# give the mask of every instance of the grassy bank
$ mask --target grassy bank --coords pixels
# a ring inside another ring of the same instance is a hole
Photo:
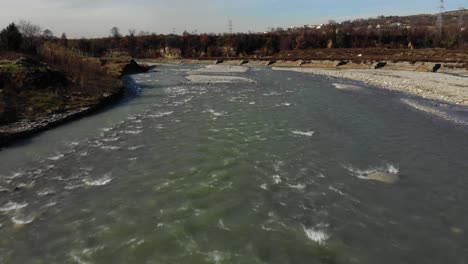
[[[124,85],[121,79],[122,75],[148,71],[147,67],[141,67],[129,58],[112,58],[104,60],[84,57],[71,50],[51,44],[46,44],[39,50],[39,57],[15,59],[11,57],[0,61],[0,147],[12,143],[16,139],[25,137],[65,122],[88,114],[122,97],[124,93]]]

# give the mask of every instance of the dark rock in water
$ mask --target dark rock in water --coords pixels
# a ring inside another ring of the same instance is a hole
[[[385,67],[387,64],[387,62],[379,62],[375,64],[374,65],[374,69],[379,69]]]
[[[243,65],[248,63],[250,61],[246,60],[242,60],[240,63],[240,65]]]
[[[271,60],[269,61],[268,61],[266,65],[269,66],[274,64],[275,63],[277,62],[275,60]]]
[[[443,66],[440,64],[435,64],[432,69],[432,72],[436,72]]]
[[[224,62],[224,60],[218,59],[220,60],[215,60],[214,64],[216,64],[214,65],[220,64]]]
[[[348,61],[341,61],[335,66],[337,67],[346,65],[350,62]]]
[[[18,186],[16,186],[13,190],[13,192],[18,192],[24,189]]]
[[[139,65],[136,61],[132,59],[129,63],[124,66],[122,70],[122,76],[125,75],[129,75],[133,74],[144,73],[148,71],[151,67],[143,65]]]
[[[390,173],[388,172],[378,171],[376,172],[371,173],[366,177],[370,180],[378,181],[384,183],[389,184],[393,184],[399,181],[400,177],[396,174]]]

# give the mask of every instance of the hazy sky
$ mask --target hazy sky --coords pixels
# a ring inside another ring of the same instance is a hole
[[[141,30],[159,33],[171,33],[174,27],[179,34],[182,30],[215,33],[228,31],[228,16],[233,20],[234,31],[264,31],[269,27],[288,27],[294,25],[312,24],[325,22],[329,19],[343,20],[352,18],[394,14],[400,15],[422,13],[436,13],[439,0],[283,0],[125,0],[0,0],[0,28],[4,27],[10,22],[25,19],[49,29],[58,35],[65,31],[69,37],[88,37],[107,36],[111,27],[118,26],[125,35],[131,29]],[[456,9],[461,6],[468,7],[468,0],[446,0],[447,10]]]

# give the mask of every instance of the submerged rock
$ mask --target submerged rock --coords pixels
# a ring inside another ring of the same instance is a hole
[[[376,171],[367,175],[367,179],[377,181],[388,184],[393,184],[399,181],[399,177],[398,174],[389,173],[389,172],[380,171]]]
[[[457,227],[453,227],[450,229],[453,234],[459,235],[463,235],[464,231],[463,229]]]

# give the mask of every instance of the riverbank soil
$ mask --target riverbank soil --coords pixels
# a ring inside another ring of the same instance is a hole
[[[150,68],[141,66],[129,58],[123,58],[103,59],[100,63],[107,74],[86,79],[82,78],[73,78],[62,71],[52,68],[35,58],[29,58],[21,57],[16,60],[14,55],[0,61],[0,146],[12,143],[14,139],[23,137],[89,113],[120,98],[124,93],[124,85],[120,79],[123,75],[144,72]]]

